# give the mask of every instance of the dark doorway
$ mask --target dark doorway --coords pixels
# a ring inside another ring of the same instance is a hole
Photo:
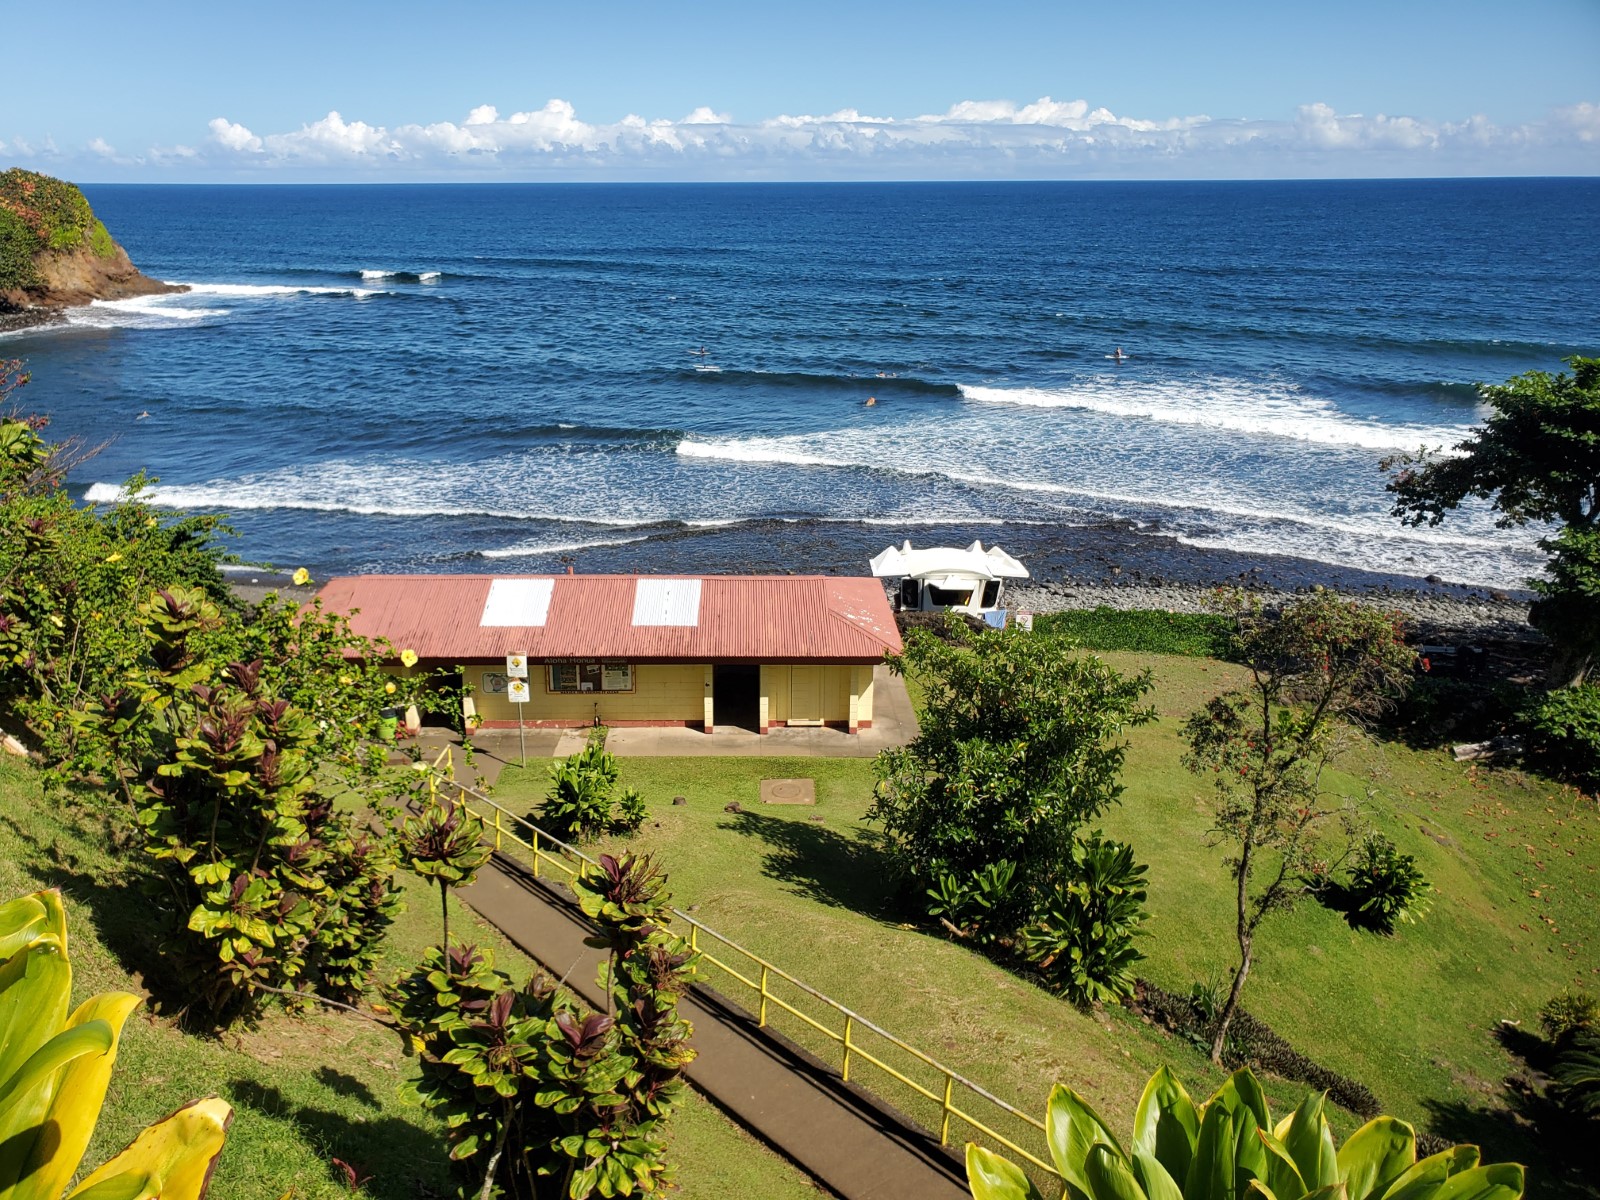
[[[713,714],[716,727],[734,726],[759,733],[760,705],[760,666],[753,664],[714,665],[713,672]]]
[[[462,720],[461,694],[463,682],[462,672],[456,672],[434,677],[427,688],[433,697],[437,711],[420,711],[421,722],[424,727],[453,728],[459,730]],[[441,707],[438,702],[442,699],[446,702]]]

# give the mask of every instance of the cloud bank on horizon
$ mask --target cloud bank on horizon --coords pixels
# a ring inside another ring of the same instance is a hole
[[[127,154],[97,137],[80,150],[61,150],[50,140],[0,139],[0,156],[49,169],[98,170],[100,177],[201,179],[622,178],[701,179],[1246,178],[1600,173],[1600,105],[1586,102],[1555,109],[1541,122],[1502,126],[1479,114],[1447,123],[1406,116],[1345,114],[1319,102],[1301,105],[1290,119],[1217,118],[1199,115],[1150,120],[1121,116],[1079,100],[1061,102],[1045,97],[1023,106],[1006,100],[960,101],[944,113],[901,118],[871,116],[849,108],[825,115],[786,115],[745,123],[703,106],[677,120],[629,116],[608,124],[583,121],[569,102],[553,98],[540,109],[502,115],[493,104],[476,107],[461,120],[387,126],[346,119],[336,111],[287,132],[259,133],[222,115],[211,120],[204,140]]]

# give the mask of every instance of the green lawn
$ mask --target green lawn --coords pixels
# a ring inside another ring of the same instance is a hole
[[[1541,780],[1454,764],[1444,753],[1362,742],[1331,782],[1421,864],[1438,891],[1430,915],[1391,938],[1353,931],[1340,915],[1309,902],[1265,927],[1245,1004],[1306,1054],[1370,1086],[1386,1110],[1447,1137],[1483,1142],[1495,1155],[1538,1163],[1538,1152],[1500,1109],[1502,1079],[1517,1066],[1495,1035],[1503,1019],[1534,1030],[1538,1006],[1565,985],[1600,986],[1597,818],[1594,805]],[[863,816],[870,793],[871,763],[856,759],[625,759],[623,781],[644,791],[653,812],[631,848],[659,851],[679,902],[701,919],[1029,1111],[1039,1111],[1050,1082],[1062,1079],[1086,1094],[1117,1127],[1126,1126],[1145,1076],[1168,1061],[1198,1090],[1218,1078],[1197,1052],[1118,1011],[1083,1015],[971,951],[908,924],[893,895],[888,864]],[[1124,803],[1104,821],[1108,832],[1130,840],[1152,870],[1145,974],[1170,989],[1217,977],[1232,967],[1231,900],[1218,849],[1207,844],[1207,788],[1179,765],[1178,719],[1237,675],[1237,667],[1202,659],[1107,653],[1119,667],[1155,669],[1160,722],[1132,733]],[[791,776],[816,779],[817,807],[763,807],[756,798],[760,778]],[[544,785],[543,765],[503,775],[497,797],[518,812],[532,808]],[[1303,1093],[1301,1084],[1271,1084],[1276,1107]],[[1563,1194],[1546,1179],[1531,1195]]]
[[[297,1200],[330,1200],[351,1195],[334,1158],[372,1178],[358,1195],[384,1200],[453,1194],[444,1165],[443,1128],[419,1109],[401,1104],[395,1090],[412,1067],[394,1033],[350,1015],[270,1016],[256,1029],[209,1038],[183,1033],[169,1012],[153,1015],[146,1006],[126,1027],[110,1093],[86,1163],[98,1164],[128,1142],[139,1129],[200,1095],[221,1095],[237,1109],[211,1193],[218,1198],[275,1198],[292,1190]],[[126,857],[109,848],[104,817],[95,808],[43,798],[36,774],[14,759],[0,758],[0,898],[57,885],[67,898],[75,1001],[107,989],[145,993],[144,979],[156,977],[135,879]],[[675,1121],[671,1139],[685,1195],[730,1200],[756,1196],[811,1200],[820,1194],[799,1171],[751,1138],[697,1093]],[[409,966],[438,935],[438,897],[406,875],[407,910],[392,928],[381,972],[386,978]],[[499,964],[516,977],[526,976],[532,964],[465,909],[452,914],[452,932],[494,947]]]

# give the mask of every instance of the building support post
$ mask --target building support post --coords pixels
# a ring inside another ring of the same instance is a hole
[[[704,668],[704,696],[703,729],[706,734],[713,734],[715,729],[714,716],[714,667],[708,663]]]

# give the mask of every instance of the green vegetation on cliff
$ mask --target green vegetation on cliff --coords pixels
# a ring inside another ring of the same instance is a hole
[[[87,243],[98,258],[109,258],[115,254],[115,244],[77,186],[49,176],[17,167],[0,173],[0,292],[38,286],[35,257],[42,249],[65,250]]]

